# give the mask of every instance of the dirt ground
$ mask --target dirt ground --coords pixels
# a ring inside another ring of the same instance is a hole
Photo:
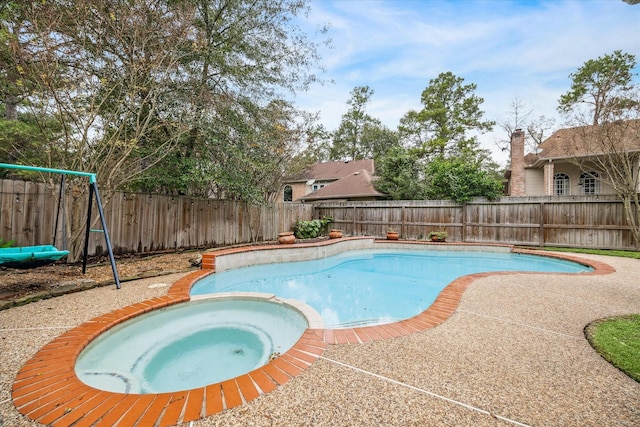
[[[76,282],[92,283],[101,285],[115,283],[110,263],[108,258],[88,262],[86,274],[82,275],[82,263],[72,264],[57,263],[30,269],[12,269],[0,267],[0,301],[14,301],[22,299],[30,295],[52,292],[57,288]],[[120,281],[132,280],[137,278],[159,276],[170,273],[199,268],[192,266],[190,261],[199,255],[197,251],[178,252],[143,256],[132,256],[116,258],[116,264]]]

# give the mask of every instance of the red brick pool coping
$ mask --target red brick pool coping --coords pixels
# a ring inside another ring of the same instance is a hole
[[[241,376],[219,383],[184,391],[146,395],[115,393],[92,388],[79,380],[74,371],[75,362],[82,350],[94,339],[107,330],[127,320],[153,310],[190,300],[189,291],[196,281],[214,272],[216,255],[261,250],[275,250],[293,245],[264,245],[226,249],[203,254],[203,269],[178,280],[165,295],[131,305],[94,318],[61,335],[40,349],[23,367],[17,375],[12,388],[12,396],[15,407],[24,415],[43,424],[55,426],[168,426],[200,419],[243,404],[271,391],[299,375],[322,355],[329,344],[356,344],[398,337],[429,329],[442,323],[454,313],[466,288],[475,280],[497,274],[513,274],[518,272],[479,273],[460,277],[446,286],[427,310],[411,318],[391,324],[347,329],[307,329],[297,343],[288,351],[266,365]],[[515,252],[547,256],[574,261],[592,267],[595,271],[583,274],[608,274],[614,272],[614,268],[604,263],[566,255],[551,254],[533,250],[511,249]],[[320,242],[296,244],[292,247],[320,246],[358,238],[344,238]],[[439,243],[408,241],[391,242],[382,240],[375,243],[433,244],[444,245]],[[454,244],[459,245],[480,246],[476,244]]]

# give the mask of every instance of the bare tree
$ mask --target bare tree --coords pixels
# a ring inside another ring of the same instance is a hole
[[[616,51],[611,55],[588,61],[576,73],[572,74],[573,80],[571,91],[561,97],[559,110],[564,113],[568,123],[575,126],[574,138],[570,147],[576,150],[572,160],[583,172],[596,171],[600,180],[610,185],[623,201],[626,219],[632,233],[636,245],[640,247],[640,97],[638,91],[639,87],[633,80],[636,63],[635,56]]]
[[[533,110],[528,108],[524,102],[520,98],[516,97],[511,101],[509,115],[505,118],[497,120],[496,124],[504,131],[504,136],[500,137],[496,142],[496,145],[503,151],[509,151],[510,147],[511,135],[518,129],[524,129],[529,116],[532,114]]]
[[[527,141],[524,141],[528,144],[528,148],[533,152],[537,152],[539,145],[553,132],[552,130],[555,125],[555,119],[542,115],[535,119],[531,120],[526,128]]]
[[[47,153],[46,166],[96,173],[107,205],[113,190],[129,181],[161,159],[177,142],[186,129],[178,115],[161,100],[171,96],[180,58],[173,49],[165,49],[166,44],[177,45],[184,42],[182,36],[188,29],[184,22],[154,2],[132,5],[116,2],[105,8],[93,1],[78,0],[72,3],[52,1],[25,9],[30,33],[39,35],[30,45],[32,56],[38,59],[28,65],[34,88],[25,107],[38,121],[39,127],[49,138],[41,149]],[[82,251],[83,219],[86,215],[77,211],[68,222],[70,229],[70,259],[76,260]],[[73,183],[73,198],[85,199],[87,186]],[[72,203],[76,209],[83,204]]]
[[[524,101],[517,97],[511,101],[511,109],[507,117],[497,121],[498,126],[504,130],[504,134],[496,141],[496,145],[503,151],[510,152],[510,146],[511,136],[516,129],[526,129],[525,136],[525,143],[526,151],[536,153],[539,145],[543,142],[550,133],[555,123],[554,119],[546,117],[542,115],[534,119],[530,118],[535,110],[529,109]]]

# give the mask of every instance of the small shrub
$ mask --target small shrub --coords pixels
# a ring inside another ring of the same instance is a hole
[[[328,217],[323,217],[322,219],[306,220],[297,222],[294,228],[294,234],[297,238],[302,239],[315,238],[321,236],[326,230],[328,225],[333,222],[333,219]]]
[[[5,242],[3,238],[0,238],[0,248],[7,248],[12,247],[15,243],[16,241],[14,240],[6,241]]]
[[[432,231],[428,234],[428,238],[431,239],[433,238],[441,240],[445,239],[448,237],[448,233],[446,231],[442,230],[434,230],[436,231]]]

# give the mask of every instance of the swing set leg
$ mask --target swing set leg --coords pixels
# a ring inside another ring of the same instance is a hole
[[[93,196],[95,194],[96,201],[103,231],[113,274],[117,290],[121,288],[121,286],[117,270],[114,257],[111,243],[107,229],[105,218],[98,190],[96,183],[92,182],[90,185],[89,199],[85,238],[83,262],[82,269],[83,275],[86,271],[86,268],[88,252],[89,235],[91,231],[90,227],[92,210]]]

